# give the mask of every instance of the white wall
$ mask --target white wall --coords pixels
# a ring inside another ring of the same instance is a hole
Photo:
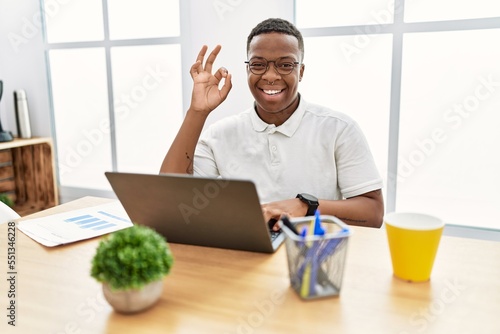
[[[0,79],[4,84],[4,91],[0,106],[0,116],[4,130],[17,134],[13,95],[13,91],[17,89],[24,89],[27,94],[33,136],[51,136],[51,127],[48,89],[45,62],[43,36],[39,22],[41,13],[39,0],[25,0],[21,1],[11,0],[0,0],[0,47]]]

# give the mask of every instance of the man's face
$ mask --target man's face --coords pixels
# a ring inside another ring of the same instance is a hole
[[[283,75],[278,73],[275,68],[273,62],[270,62],[268,70],[264,73],[259,75],[253,74],[247,67],[248,84],[251,92],[256,102],[257,110],[258,114],[265,122],[280,125],[294,112],[298,104],[298,84],[303,74],[304,66],[301,64],[294,67],[290,74]],[[293,36],[280,33],[267,33],[255,36],[252,40],[249,47],[248,59],[264,59],[268,61],[273,61],[279,58],[283,59],[287,62],[300,62],[302,61],[297,39]]]

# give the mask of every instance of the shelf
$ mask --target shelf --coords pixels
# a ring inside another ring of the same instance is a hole
[[[58,194],[54,169],[53,147],[51,138],[41,138],[21,139],[15,139],[10,142],[4,142],[0,143],[0,192],[10,197],[15,203],[14,209],[19,215],[23,216],[55,206],[59,204]]]

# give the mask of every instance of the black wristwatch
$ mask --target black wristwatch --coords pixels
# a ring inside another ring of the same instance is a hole
[[[308,205],[308,208],[307,212],[305,216],[314,216],[318,207],[319,207],[319,203],[318,199],[314,196],[306,193],[300,193],[295,197],[300,199],[300,200]]]

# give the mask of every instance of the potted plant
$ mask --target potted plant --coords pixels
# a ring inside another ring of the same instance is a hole
[[[163,289],[163,278],[169,273],[173,263],[173,256],[169,246],[165,239],[153,229],[140,225],[134,225],[128,228],[114,232],[101,240],[92,261],[91,276],[103,284],[103,292],[106,299],[116,311],[124,313],[132,313],[141,311],[153,305],[161,296]]]

